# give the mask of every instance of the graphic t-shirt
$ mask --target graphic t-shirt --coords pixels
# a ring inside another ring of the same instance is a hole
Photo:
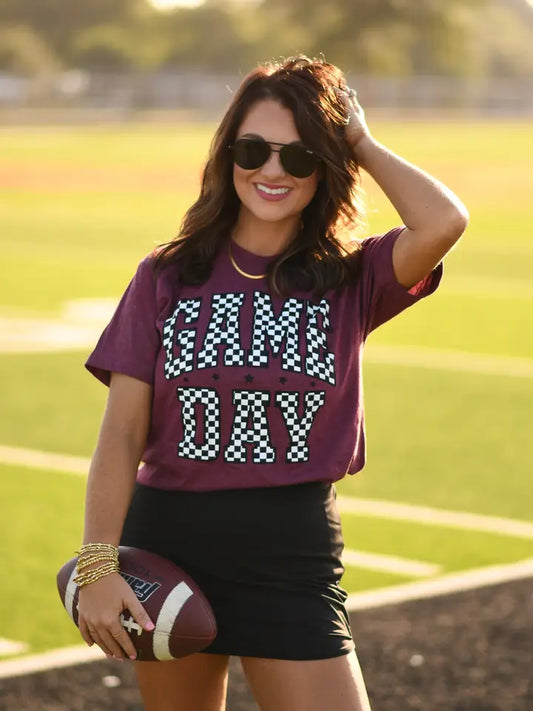
[[[150,256],[141,263],[86,365],[104,383],[109,384],[111,372],[119,372],[149,383],[153,388],[152,421],[137,481],[158,488],[197,491],[286,485],[314,481],[332,482],[362,469],[365,459],[362,377],[362,351],[367,335],[374,329],[437,288],[443,270],[441,265],[409,291],[396,281],[392,263],[392,249],[401,227],[381,236],[362,241],[362,270],[355,284],[326,292],[321,299],[300,291],[283,298],[271,293],[266,279],[252,280],[242,275],[232,266],[227,248],[220,249],[209,281],[199,286],[180,285],[175,266],[154,274]],[[232,256],[241,269],[250,274],[263,274],[272,258],[257,256],[232,243]]]

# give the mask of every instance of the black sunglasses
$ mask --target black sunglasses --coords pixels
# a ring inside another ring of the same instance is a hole
[[[317,166],[319,159],[313,151],[297,144],[270,143],[262,139],[248,138],[239,138],[233,145],[229,146],[233,153],[234,162],[240,167],[247,170],[257,169],[266,163],[273,151],[279,153],[281,164],[286,172],[296,178],[305,178],[311,176]],[[273,149],[272,145],[281,147]]]

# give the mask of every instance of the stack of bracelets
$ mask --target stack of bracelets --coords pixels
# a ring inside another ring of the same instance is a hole
[[[96,581],[114,572],[119,572],[119,567],[118,558],[119,552],[117,547],[111,544],[103,543],[90,543],[83,545],[78,552],[78,559],[76,567],[77,575],[73,580],[80,588]]]

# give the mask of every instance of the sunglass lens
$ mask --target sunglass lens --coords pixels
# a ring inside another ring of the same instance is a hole
[[[295,177],[300,178],[309,177],[315,170],[317,162],[316,156],[302,147],[289,145],[283,147],[280,152],[280,157],[283,165],[286,171]]]
[[[251,140],[247,139],[238,139],[233,146],[233,155],[235,163],[242,168],[249,170],[258,168],[266,162],[270,154],[271,150],[269,144],[264,141]]]

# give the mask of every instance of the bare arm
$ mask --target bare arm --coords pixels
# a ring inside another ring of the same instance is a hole
[[[135,483],[138,465],[144,448],[150,422],[152,387],[142,381],[123,375],[114,373],[111,380],[108,399],[97,445],[92,459],[87,486],[84,543],[97,542],[118,544]],[[135,650],[127,634],[120,625],[119,614],[128,608],[138,623],[145,627],[150,624],[150,620],[131,589],[118,573],[112,573],[80,589],[79,602],[79,627],[83,638],[90,645],[95,641],[108,656],[124,657],[124,653],[133,658]]]
[[[112,375],[107,404],[97,444],[90,467],[86,498],[84,543],[95,541],[111,543],[117,546],[135,483],[137,470],[144,447],[149,426],[152,389],[147,383],[116,373]]]
[[[468,213],[464,205],[454,193],[432,176],[396,155],[373,138],[365,122],[364,113],[353,94],[343,98],[351,114],[350,121],[346,128],[346,136],[353,149],[355,159],[362,168],[372,176],[396,209],[406,228],[396,240],[393,252],[393,265],[398,282],[408,289],[429,274],[462,235],[468,223]]]

